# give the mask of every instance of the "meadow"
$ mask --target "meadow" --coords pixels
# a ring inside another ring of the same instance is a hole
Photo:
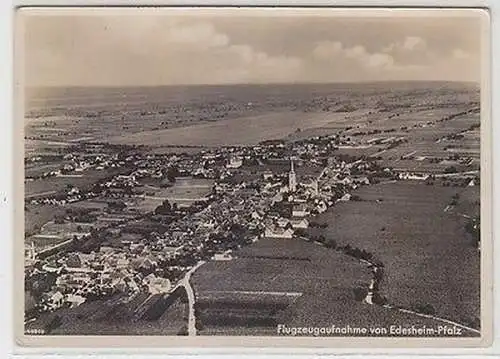
[[[349,245],[370,251],[385,265],[385,276],[381,290],[392,304],[409,308],[413,308],[419,303],[431,304],[437,315],[464,323],[474,322],[480,315],[480,257],[477,249],[470,244],[465,229],[465,218],[443,210],[450,204],[454,195],[464,189],[438,186],[427,186],[421,183],[399,182],[364,187],[357,191],[360,201],[340,203],[329,211],[319,216],[316,220],[330,224],[323,233],[326,237],[334,239],[339,245]]]

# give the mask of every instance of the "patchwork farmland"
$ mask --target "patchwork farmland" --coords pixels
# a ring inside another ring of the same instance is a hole
[[[469,84],[391,84],[352,85],[294,85],[125,89],[93,89],[98,95],[72,88],[73,96],[55,96],[33,103],[25,125],[25,249],[27,273],[25,286],[29,306],[26,330],[46,329],[54,335],[278,335],[277,326],[298,327],[304,326],[386,328],[393,325],[434,327],[446,323],[465,329],[464,336],[477,336],[480,329],[480,246],[478,225],[480,212],[479,100],[477,88]],[[375,276],[377,268],[383,272],[381,279]],[[60,250],[57,244],[72,242]]]

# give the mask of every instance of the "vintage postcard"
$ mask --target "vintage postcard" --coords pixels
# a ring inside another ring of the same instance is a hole
[[[152,8],[21,8],[16,13],[16,125],[18,129],[18,196],[16,252],[16,331],[19,345],[30,346],[266,347],[486,346],[492,337],[491,264],[489,49],[489,15],[483,9]]]

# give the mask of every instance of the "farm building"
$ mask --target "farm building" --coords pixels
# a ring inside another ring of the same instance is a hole
[[[276,226],[270,226],[266,227],[264,236],[268,238],[273,238],[290,239],[292,238],[294,233],[293,229],[289,228],[283,228]]]
[[[290,223],[294,229],[304,229],[308,228],[309,224],[308,220],[305,218],[295,218],[291,220]]]

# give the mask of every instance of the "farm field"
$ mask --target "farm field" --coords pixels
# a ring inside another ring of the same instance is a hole
[[[111,137],[107,142],[117,144],[135,144],[156,145],[160,144],[179,145],[202,145],[206,146],[225,145],[245,145],[256,144],[261,141],[284,138],[293,133],[299,128],[304,129],[321,127],[337,119],[342,119],[346,115],[341,113],[320,113],[280,112],[267,114],[220,121],[212,123],[205,123],[189,126],[153,131],[147,131],[123,136]],[[221,132],[226,133],[224,137],[219,136]]]
[[[83,233],[91,227],[92,227],[92,223],[83,223],[67,222],[60,224],[51,221],[47,223],[42,227],[42,233],[58,235],[58,234],[71,233],[75,233],[79,232]]]
[[[202,329],[199,335],[277,335],[276,324],[284,324],[288,326],[332,326],[388,327],[392,325],[419,325],[436,326],[436,321],[356,301],[353,293],[355,288],[369,284],[370,274],[368,268],[359,262],[336,251],[299,239],[288,240],[270,239],[263,239],[232,254],[237,257],[230,261],[212,261],[202,266],[192,277],[193,285],[197,299],[201,306]],[[279,308],[274,320],[266,325],[250,324],[266,312],[270,302],[274,303],[274,312]],[[282,305],[285,300],[284,293],[288,293],[288,305]],[[209,324],[203,324],[204,312],[209,321]],[[236,306],[247,310],[234,310]],[[214,321],[219,325],[212,325]]]
[[[194,147],[172,146],[164,146],[160,145],[151,148],[150,151],[153,155],[154,154],[162,155],[175,153],[176,154],[188,154],[192,155],[197,154],[208,149],[212,149],[214,148],[209,146],[203,147]]]
[[[75,235],[83,235],[89,233],[91,227],[94,227],[94,223],[81,223],[67,222],[59,224],[49,220],[36,230],[37,233],[33,233],[25,238],[25,244],[30,246],[32,241],[37,250],[39,250],[60,243],[72,238]],[[51,213],[50,219],[54,218],[56,214],[55,213]],[[64,213],[64,209],[59,211],[60,214]]]
[[[377,111],[373,111],[368,114],[358,119],[352,119],[347,122],[345,127],[349,126],[353,128],[345,131],[345,135],[353,135],[357,138],[367,140],[378,137],[405,136],[410,131],[414,133],[419,130],[428,132],[431,129],[443,127],[443,123],[437,123],[439,120],[462,111],[470,109],[470,106],[463,105],[458,107],[454,106],[438,109],[430,109],[431,106],[423,106],[413,109],[403,109],[393,110],[389,112]]]
[[[391,166],[398,169],[408,167],[407,170],[427,172],[441,172],[451,164],[444,162],[436,163],[430,163],[428,159],[438,158],[445,159],[456,154],[464,154],[470,157],[474,160],[471,165],[467,166],[460,165],[457,163],[452,164],[460,171],[473,170],[479,169],[479,130],[467,130],[473,125],[479,124],[479,119],[474,115],[468,115],[455,118],[444,123],[438,123],[436,126],[413,129],[408,136],[408,143],[405,143],[395,148],[384,151],[380,155],[383,159],[383,164]],[[465,130],[464,138],[451,141],[442,140],[443,137],[461,132]],[[400,157],[408,155],[414,156],[415,158],[422,157],[421,161],[410,160],[407,165]]]
[[[39,235],[37,235],[30,237],[26,238],[25,242],[25,246],[31,246],[31,243],[33,243],[34,248],[37,252],[59,244],[64,242],[68,240],[70,238],[64,238],[61,236],[48,237],[44,237]]]
[[[56,215],[64,213],[64,209],[58,206],[48,205],[40,205],[36,206],[28,204],[27,203],[24,217],[25,229],[25,236],[28,236],[34,233],[39,232],[43,225],[45,224],[55,217]]]
[[[57,141],[40,140],[28,139],[30,138],[24,140],[25,147],[24,145],[25,158],[30,156],[43,155],[60,155],[63,150],[67,149],[70,145],[70,143],[61,141],[61,138]]]
[[[339,298],[333,297],[333,303],[328,307],[321,304],[332,299],[326,290],[316,297],[301,297],[287,312],[283,314],[279,323],[289,327],[329,327],[333,325],[338,328],[365,328],[369,330],[376,328],[385,328],[389,334],[384,336],[390,336],[390,330],[391,326],[406,328],[414,327],[419,328],[436,328],[443,323],[424,317],[420,317],[407,313],[398,312],[377,306],[372,306],[356,302],[355,304],[348,306],[338,305],[334,302]],[[205,327],[199,335],[214,336],[280,336],[276,326],[260,327],[249,327],[240,325],[228,327],[220,326]],[[476,335],[469,331],[462,331],[462,337],[473,337]],[[331,335],[345,337],[350,335],[338,335]],[[377,335],[372,333],[366,336]],[[358,321],[358,317],[364,319]]]
[[[148,185],[146,185],[137,188],[145,193],[126,202],[130,202],[128,206],[136,210],[140,213],[145,213],[153,211],[157,207],[162,204],[163,201],[168,200],[171,204],[176,203],[179,205],[188,205],[208,195],[214,182],[210,180],[186,178],[180,178],[170,187],[164,188]]]
[[[346,308],[332,305],[326,312],[318,312],[318,310],[323,310],[324,306],[318,307],[312,296],[304,299],[307,303],[297,301],[296,305],[300,306],[301,316],[291,320],[283,320],[278,324],[284,324],[287,328],[294,327],[325,327],[329,328],[333,325],[337,328],[366,328],[368,331],[372,329],[385,329],[390,334],[380,336],[387,337],[391,337],[390,330],[392,326],[409,329],[413,326],[416,328],[437,328],[444,323],[437,322],[431,319],[420,317],[407,313],[397,312],[380,307],[372,306],[356,303],[356,316],[364,318],[364,322],[360,323],[345,317],[351,314],[351,311],[341,312]],[[204,328],[199,335],[212,336],[279,336],[284,334],[278,333],[277,326],[269,327],[254,327],[238,326],[226,327],[220,326]],[[473,332],[467,331],[462,331],[461,337],[472,337],[476,336]],[[329,300],[324,295],[318,297],[317,301],[321,302]],[[296,315],[295,311],[291,310],[285,314],[287,317]],[[334,334],[330,336],[349,337],[349,335],[343,334]],[[376,336],[378,335],[368,332],[367,336]],[[429,337],[436,337],[437,335],[429,335]],[[400,338],[402,337],[397,335],[392,335]]]
[[[31,141],[57,146],[58,145],[62,147],[71,145],[79,142],[83,140],[90,140],[94,138],[95,134],[93,131],[89,131],[92,127],[90,126],[85,128],[80,123],[80,118],[65,117],[61,116],[59,117],[50,117],[39,120],[27,119],[29,120],[25,127],[25,136]]]
[[[290,162],[286,160],[280,160],[272,161],[272,160],[260,165],[243,165],[241,168],[242,172],[244,171],[248,176],[253,177],[260,177],[267,172],[271,172],[275,175],[287,175],[290,170]],[[314,176],[318,176],[323,169],[323,167],[312,162],[304,160],[294,161],[294,169],[298,177]]]
[[[164,87],[113,89],[99,88],[59,89],[45,90],[42,97],[35,89],[27,95],[28,109],[25,122],[25,132],[30,141],[37,141],[30,149],[42,146],[67,146],[71,141],[78,142],[85,139],[106,141],[109,136],[127,136],[134,133],[163,131],[169,129],[240,118],[247,116],[265,116],[270,113],[283,112],[297,109],[297,106],[308,106],[300,103],[311,101],[320,94],[332,91],[340,95],[344,89],[315,86],[311,88],[307,86],[234,86],[229,93],[226,86],[171,86]],[[63,142],[59,138],[65,138],[67,142]]]
[[[126,201],[128,209],[132,210],[138,213],[145,214],[153,211],[162,204],[164,200],[160,198],[145,198],[137,197]]]
[[[477,167],[471,166],[462,165],[454,161],[444,161],[440,163],[431,163],[424,160],[419,161],[415,160],[408,160],[394,159],[389,161],[385,161],[381,162],[386,166],[389,166],[398,171],[407,172],[407,171],[420,173],[437,174],[442,174],[445,169],[451,166],[455,167],[458,172],[466,171],[470,171],[477,170]]]
[[[230,261],[212,261],[204,265],[193,275],[192,280],[197,299],[202,303],[208,303],[201,312],[203,327],[199,335],[209,334],[222,329],[218,326],[210,325],[214,321],[227,324],[223,330],[231,332],[238,329],[245,320],[249,323],[256,317],[269,317],[269,301],[279,308],[276,320],[281,320],[288,305],[292,305],[303,296],[310,298],[318,294],[316,290],[317,282],[330,283],[331,296],[340,293],[343,298],[353,296],[353,291],[356,286],[368,285],[370,272],[354,259],[348,258],[338,253],[299,239],[287,240],[263,239],[234,253],[237,258]],[[268,325],[251,324],[245,326],[250,332],[257,330],[262,335],[275,334],[272,320]],[[322,305],[339,305],[351,308],[353,303],[334,303],[326,300]],[[203,323],[204,315],[209,317],[208,324]],[[245,308],[241,310],[229,310],[235,306]],[[220,317],[213,319],[214,311]],[[224,301],[220,297],[226,297]],[[239,305],[243,302],[248,304]]]
[[[378,146],[372,145],[374,146],[366,146],[348,147],[344,146],[340,147],[335,151],[335,155],[361,156],[371,156],[375,155],[381,151],[381,148]]]
[[[71,203],[64,205],[69,209],[82,209],[96,211],[102,211],[106,208],[108,207],[108,200],[104,199],[89,199],[81,201],[77,202]]]
[[[381,285],[382,292],[392,304],[412,308],[418,303],[429,304],[435,308],[436,315],[463,323],[475,322],[480,315],[480,270],[479,253],[469,242],[464,226],[466,218],[444,211],[454,195],[464,189],[438,186],[426,186],[420,183],[398,182],[365,187],[355,192],[362,200],[341,203],[316,219],[330,224],[324,231],[325,236],[335,239],[339,245],[349,245],[370,251],[385,264],[385,278]]]
[[[299,239],[286,240],[272,239],[263,239],[236,252],[237,259],[230,261],[210,262],[201,267],[193,276],[193,278],[198,295],[206,291],[250,291],[297,292],[306,290],[311,284],[308,278],[314,276],[330,279],[335,275],[335,271],[345,277],[345,283],[360,284],[368,280],[367,272],[363,275],[358,273],[364,271],[357,261],[347,258],[334,251],[328,251],[323,248]]]
[[[40,176],[47,172],[52,171],[56,171],[58,170],[68,162],[62,161],[56,161],[53,163],[46,163],[38,164],[40,163],[26,165],[25,168],[25,177],[35,177]]]
[[[480,214],[480,186],[470,186],[472,187],[467,187],[459,191],[459,197],[456,205],[451,206],[449,210],[450,212],[466,218],[469,217],[478,217]]]
[[[28,108],[25,124],[27,154],[53,152],[79,142],[93,141],[132,145],[141,144],[151,146],[156,153],[185,152],[198,152],[202,148],[182,148],[182,146],[203,146],[210,147],[222,144],[219,134],[222,129],[229,135],[224,138],[224,145],[249,145],[268,139],[284,139],[293,141],[308,137],[335,133],[349,127],[353,127],[346,134],[358,131],[397,129],[404,124],[408,126],[425,123],[471,107],[468,103],[477,99],[477,89],[462,85],[458,87],[452,84],[412,84],[410,88],[404,82],[388,86],[384,84],[342,85],[313,85],[232,86],[230,92],[226,86],[207,86],[110,89],[51,89],[41,97],[34,91],[28,95]],[[340,112],[346,105],[350,112]],[[369,135],[358,138],[364,140],[371,139]],[[415,106],[415,98],[420,98],[419,104]]]
[[[380,83],[354,84],[242,86],[181,86],[113,89],[101,88],[64,88],[39,91],[32,88],[27,95],[27,108],[25,124],[27,154],[48,151],[56,152],[60,149],[79,142],[96,141],[129,144],[145,144],[153,147],[155,152],[199,152],[200,148],[170,148],[165,146],[177,146],[195,145],[212,146],[221,144],[218,135],[223,128],[231,136],[225,136],[225,144],[252,144],[261,140],[281,138],[291,140],[296,140],[310,136],[333,133],[351,127],[350,133],[365,129],[382,129],[400,127],[402,121],[408,124],[419,123],[467,108],[472,101],[478,101],[478,88],[464,84],[440,83]]]
[[[311,137],[321,136],[325,136],[335,134],[340,130],[345,127],[344,123],[339,123],[337,127],[332,126],[326,127],[308,128],[304,130],[300,129],[300,131],[296,130],[284,137],[285,140],[290,141],[297,141],[307,139]]]
[[[25,182],[25,198],[37,197],[39,195],[47,194],[47,192],[51,192],[55,193],[66,189],[68,185],[75,186],[81,189],[85,189],[100,180],[112,175],[127,173],[125,168],[112,169],[99,171],[95,170],[89,170],[81,173],[82,177],[74,177],[62,176],[50,177],[43,179],[28,181]]]
[[[75,234],[83,234],[88,232],[90,227],[98,228],[109,225],[109,222],[97,220],[91,223],[83,223],[67,222],[59,224],[54,223],[54,218],[60,215],[64,215],[68,210],[77,209],[82,209],[102,212],[107,206],[106,201],[87,200],[68,204],[65,207],[53,205],[36,205],[26,204],[25,223],[25,244],[30,245],[33,240],[36,249],[42,249],[47,247],[64,241],[70,238]]]
[[[121,303],[115,298],[84,303],[78,307],[74,308],[61,309],[51,313],[45,313],[36,321],[27,325],[27,329],[34,329],[43,328],[57,316],[61,319],[60,325],[51,331],[51,335],[147,335],[177,335],[181,333],[186,325],[187,306],[179,299],[173,302],[169,307],[156,313],[160,316],[151,321],[145,318],[134,318],[134,313],[148,298],[148,293],[141,293],[129,303],[125,304]]]

